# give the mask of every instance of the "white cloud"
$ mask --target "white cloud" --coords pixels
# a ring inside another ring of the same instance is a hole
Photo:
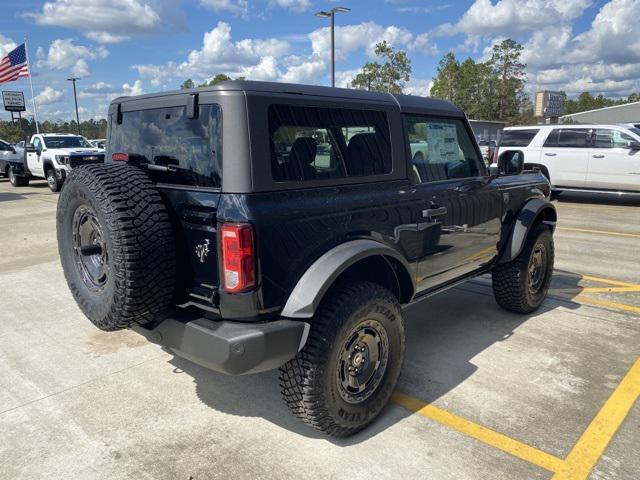
[[[404,89],[404,93],[412,95],[422,96],[425,97],[430,95],[430,91],[433,84],[432,80],[417,79],[413,79],[407,83]]]
[[[246,19],[248,16],[248,0],[200,0],[200,5],[217,12],[225,11]]]
[[[405,29],[394,26],[384,27],[374,22],[362,22],[364,23],[335,27],[336,58],[345,59],[349,54],[359,50],[364,49],[368,56],[374,58],[375,44],[385,40],[396,47],[406,45],[414,39],[413,34]],[[313,55],[327,58],[330,54],[330,27],[324,27],[311,32],[308,36],[311,41]]]
[[[169,62],[163,65],[151,64],[137,64],[132,66],[142,78],[149,79],[152,86],[158,87],[169,79],[183,80],[190,77],[197,83],[211,78],[218,73],[224,73],[232,77],[244,76],[249,79],[260,80],[271,80],[294,83],[321,83],[329,72],[330,52],[330,33],[328,27],[319,28],[296,40],[300,42],[305,40],[310,43],[311,55],[289,55],[292,45],[286,40],[273,38],[233,40],[230,24],[224,22],[219,22],[212,30],[204,34],[202,47],[189,53],[183,62]],[[353,25],[339,26],[335,30],[337,50],[336,54],[338,61],[343,61],[351,54],[357,51],[364,51],[367,56],[374,58],[375,44],[383,40],[387,41],[395,47],[428,54],[433,54],[437,51],[426,33],[416,36],[406,29],[395,26],[384,27],[374,22],[365,22]]]
[[[38,94],[35,98],[36,106],[40,106],[49,105],[58,102],[63,95],[63,91],[56,90],[49,86],[48,86]]]
[[[311,0],[270,0],[269,5],[273,7],[275,6],[285,8],[295,12],[303,12],[309,10],[312,6]]]
[[[161,0],[52,0],[45,3],[40,12],[29,12],[23,15],[40,25],[58,26],[80,30],[87,38],[100,43],[115,43],[127,40],[134,36],[148,35],[171,32],[175,30],[184,30],[184,15],[180,7],[180,1],[165,2]]]
[[[5,36],[0,33],[0,57],[4,57],[5,56],[11,51],[15,49],[18,45],[11,39]]]
[[[534,90],[543,88],[564,90],[571,95],[586,91],[624,97],[633,91],[640,91],[640,27],[636,21],[640,16],[640,3],[636,0],[611,0],[601,8],[587,31],[574,36],[570,25],[566,24],[559,28],[547,28],[534,33],[524,46],[523,59],[528,65],[529,78],[531,82],[530,88]]]
[[[144,92],[142,86],[142,81],[138,79],[131,85],[127,83],[123,84],[122,88],[123,94],[127,96],[131,96],[142,95]]]
[[[204,34],[202,47],[189,53],[186,60],[180,63],[170,62],[164,65],[157,65],[149,64],[132,66],[138,72],[141,77],[150,78],[153,86],[158,86],[166,77],[191,78],[199,81],[212,78],[216,73],[225,73],[233,77],[246,76],[255,79],[273,80],[278,77],[277,60],[288,52],[291,47],[287,41],[273,38],[267,39],[243,39],[236,41],[232,40],[230,24],[224,22],[219,22],[212,30]]]
[[[490,0],[476,0],[456,24],[445,24],[438,27],[435,33],[441,36],[450,36],[462,33],[473,35],[490,35],[494,34],[509,35],[534,31],[538,29],[571,21],[579,17],[592,4],[594,0],[498,0],[495,4]]]
[[[96,48],[74,44],[73,39],[55,39],[50,45],[46,55],[43,49],[39,48],[37,52],[38,66],[58,70],[70,70],[74,76],[85,77],[89,75],[89,69],[87,60],[105,59],[109,54],[108,50],[102,46]]]

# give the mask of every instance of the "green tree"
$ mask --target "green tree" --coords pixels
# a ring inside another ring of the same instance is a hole
[[[524,91],[526,76],[525,71],[526,65],[519,60],[523,50],[523,46],[517,42],[511,39],[506,39],[501,42],[493,46],[493,51],[492,56],[489,62],[493,70],[496,82],[496,87],[494,100],[497,102],[497,120],[509,121],[514,119],[518,116],[526,98]]]
[[[519,61],[523,46],[512,40],[508,39],[494,46],[491,59],[486,62],[477,62],[470,58],[460,62],[451,51],[440,60],[430,93],[431,96],[448,100],[466,112],[468,116],[475,119],[512,121],[529,115],[531,104],[524,93],[525,77],[524,71],[525,65]]]
[[[459,106],[461,84],[460,75],[461,66],[459,62],[452,51],[443,56],[439,63],[436,76],[433,80],[433,83],[430,91],[430,95],[453,103]]]
[[[357,74],[351,83],[352,87],[372,91],[398,93],[402,93],[405,83],[410,80],[412,69],[410,60],[405,51],[395,51],[391,45],[385,41],[376,44],[374,52],[376,56],[384,60],[384,63],[374,62],[367,62],[363,67],[361,72]]]
[[[199,85],[199,87],[210,86],[212,86],[225,81],[232,80],[232,78],[225,74],[219,73],[221,74],[216,74],[212,79]]]
[[[190,78],[186,80],[181,84],[180,89],[190,89],[195,88],[195,85],[192,79],[190,79]]]

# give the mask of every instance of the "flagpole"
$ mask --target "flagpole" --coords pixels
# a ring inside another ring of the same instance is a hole
[[[32,98],[32,102],[34,113],[34,118],[36,126],[36,133],[39,134],[39,127],[37,114],[37,110],[35,98],[32,81],[32,72],[31,65],[29,61],[28,46],[27,41],[27,37],[26,33],[24,38],[25,42],[25,51],[28,69],[29,71],[29,79],[30,87]]]

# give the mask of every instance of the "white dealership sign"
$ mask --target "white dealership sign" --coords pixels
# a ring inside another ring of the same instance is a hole
[[[26,110],[23,92],[13,91],[3,91],[2,94],[4,104],[4,108],[6,111],[17,112],[21,112]]]
[[[548,118],[561,116],[564,112],[564,96],[558,92],[542,91],[536,93],[535,116]]]

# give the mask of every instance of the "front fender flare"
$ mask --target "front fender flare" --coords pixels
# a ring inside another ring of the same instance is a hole
[[[325,293],[338,277],[346,270],[360,260],[372,256],[378,256],[391,257],[399,262],[410,274],[411,269],[405,258],[398,252],[392,248],[380,242],[368,239],[359,239],[346,242],[335,247],[325,253],[314,262],[301,277],[292,291],[281,313],[283,317],[294,318],[311,318],[314,314]],[[415,281],[414,276],[410,275],[413,286],[415,292]]]
[[[557,219],[557,215],[555,207],[549,200],[536,198],[528,201],[520,211],[516,218],[502,250],[498,263],[505,263],[514,260],[521,253],[528,234],[531,228],[540,216],[544,215],[544,222],[554,228]]]

